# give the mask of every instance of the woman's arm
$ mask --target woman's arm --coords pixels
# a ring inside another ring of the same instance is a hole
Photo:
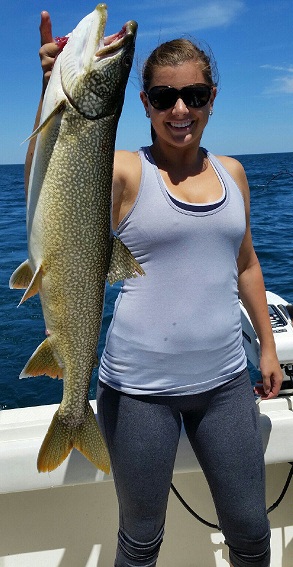
[[[245,205],[246,221],[246,232],[240,248],[238,260],[238,287],[240,297],[250,317],[260,342],[261,353],[260,366],[263,381],[262,385],[257,384],[255,388],[256,392],[264,399],[272,398],[278,395],[282,383],[283,375],[278,361],[273,333],[269,316],[264,283],[261,268],[253,246],[250,225],[250,200],[249,189],[245,173],[241,164],[235,160],[227,158],[228,161],[222,161],[237,183],[243,195]]]
[[[278,395],[282,383],[283,375],[277,357],[275,343],[269,316],[264,284],[261,269],[257,258],[254,251],[250,252],[249,236],[245,238],[241,246],[238,260],[239,272],[238,284],[240,297],[249,315],[260,342],[261,355],[260,360],[260,368],[263,381],[262,385],[256,385],[256,391],[265,399],[271,398]]]
[[[133,206],[137,196],[139,188],[141,176],[141,162],[138,153],[122,150],[115,152],[113,178],[113,194],[112,199],[113,203],[112,218],[113,229],[116,230],[119,224],[132,207]]]

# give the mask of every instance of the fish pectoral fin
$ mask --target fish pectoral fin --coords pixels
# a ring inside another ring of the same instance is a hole
[[[108,274],[107,278],[109,283],[112,285],[116,282],[122,280],[126,278],[136,277],[139,275],[146,275],[143,269],[122,241],[114,235],[113,239],[112,252]]]
[[[9,283],[9,287],[12,289],[27,289],[23,296],[19,304],[20,305],[29,298],[38,293],[39,291],[42,274],[42,266],[39,266],[34,274],[30,265],[29,260],[26,260],[14,271],[10,278]]]
[[[65,109],[66,103],[66,98],[63,99],[58,101],[58,102],[53,110],[43,121],[32,133],[29,137],[25,139],[22,143],[24,143],[30,140],[35,137],[44,129],[54,116],[60,113]]]
[[[52,346],[51,346],[49,338],[46,338],[38,347],[32,355],[25,366],[20,375],[20,379],[33,376],[47,375],[53,378],[63,378],[63,370],[55,356]]]
[[[34,273],[30,282],[19,304],[20,305],[26,301],[29,298],[35,295],[39,292],[41,282],[42,274],[42,266],[39,266]]]
[[[32,270],[28,259],[15,270],[11,276],[9,281],[9,285],[10,289],[27,289],[23,296],[19,304],[20,305],[29,298],[35,295],[39,292],[42,274],[42,266],[39,266],[34,274]]]
[[[34,275],[30,265],[29,260],[26,260],[14,271],[9,280],[9,285],[10,289],[26,289],[30,284],[32,280]]]
[[[92,408],[87,401],[85,415],[85,419],[79,426],[69,425],[59,411],[56,412],[40,449],[38,457],[37,466],[39,472],[45,472],[54,470],[62,463],[74,447],[78,450],[99,469],[108,474],[110,471],[110,462],[109,455],[104,440],[100,431]]]

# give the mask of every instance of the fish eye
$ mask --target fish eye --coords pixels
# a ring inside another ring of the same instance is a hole
[[[123,59],[122,63],[123,63],[124,66],[128,68],[129,67],[131,67],[132,63],[132,58],[130,56],[126,55]]]

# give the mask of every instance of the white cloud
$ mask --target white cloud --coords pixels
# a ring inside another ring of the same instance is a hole
[[[279,79],[275,79],[275,83],[279,82],[278,83],[277,87],[276,85],[276,90],[280,91],[278,92],[283,92],[288,94],[293,93],[293,77],[288,76],[286,77],[282,77]]]
[[[268,64],[264,65],[262,65],[261,68],[262,68],[279,71],[284,71],[288,72],[293,73],[293,66],[286,67],[282,66],[276,66]]]
[[[161,20],[157,18],[158,8],[162,2],[149,3],[145,21],[145,25],[141,25],[140,36],[157,36],[162,34],[167,35],[193,32],[198,30],[219,27],[228,26],[245,10],[245,3],[241,0],[201,0],[195,3],[193,0],[178,5],[178,0],[174,1],[168,1],[168,7],[164,15]],[[141,8],[146,8],[146,4],[142,3]],[[147,25],[148,31],[144,31]]]
[[[276,78],[272,79],[272,84],[265,89],[265,94],[271,94],[279,92],[289,94],[293,93],[293,75],[292,77],[293,70],[293,66],[290,65],[286,66],[280,66],[267,64],[261,66],[261,68],[283,73],[281,77],[281,75]],[[284,72],[286,73],[284,76]]]

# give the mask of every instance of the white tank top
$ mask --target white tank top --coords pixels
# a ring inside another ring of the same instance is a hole
[[[243,346],[238,291],[237,258],[246,227],[244,203],[242,195],[234,180],[217,159],[207,151],[206,154],[219,179],[223,189],[222,197],[216,202],[206,205],[192,205],[179,201],[170,195],[148,148],[142,148],[139,152],[142,164],[142,174],[139,192],[134,205],[119,225],[117,233],[144,269],[146,276],[124,280],[121,290],[116,302],[112,322],[108,331],[104,352],[101,359],[99,375],[100,379],[115,389],[132,394],[178,395],[199,393],[221,385],[243,371],[246,366],[246,359]]]

